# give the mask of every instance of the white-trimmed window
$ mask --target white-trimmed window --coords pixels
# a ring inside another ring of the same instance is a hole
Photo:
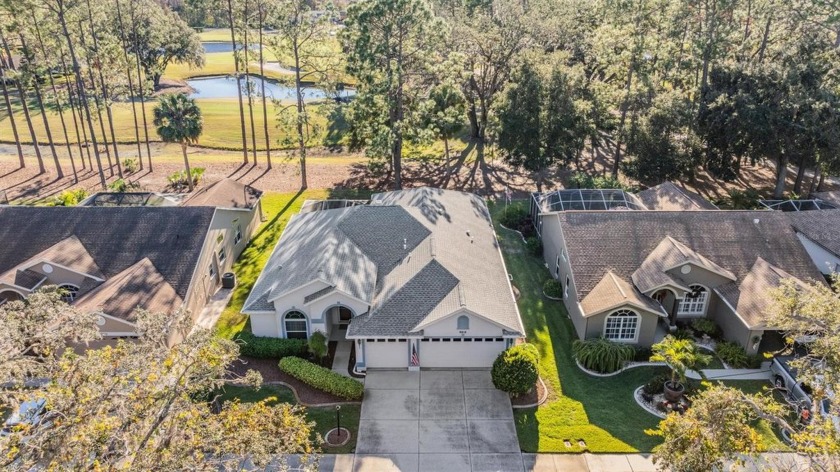
[[[569,294],[569,287],[570,279],[568,275],[567,275],[565,280],[564,293],[564,298],[568,298]]]
[[[559,277],[560,273],[560,256],[556,257],[555,266],[555,277]]]
[[[289,311],[284,317],[284,325],[287,338],[294,339],[307,339],[308,335],[307,323],[307,319],[305,315],[298,311]]]
[[[564,262],[568,259],[567,258],[565,248],[562,248],[561,251],[561,257]]]
[[[627,342],[633,342],[637,340],[639,321],[639,317],[637,313],[631,310],[623,309],[614,312],[606,317],[604,331],[604,338],[612,341]]]
[[[237,223],[234,229],[235,229],[234,241],[233,243],[234,245],[238,244],[241,240],[242,239],[241,224]]]
[[[680,315],[705,315],[706,307],[708,300],[708,290],[701,285],[694,284],[689,286],[691,290],[684,298],[680,299],[677,314]]]
[[[470,322],[469,317],[465,315],[462,315],[457,318],[457,329],[460,330],[468,330]]]
[[[77,298],[79,290],[78,286],[71,284],[62,284],[58,286],[61,292],[61,299],[67,303],[71,303]]]
[[[219,265],[221,266],[224,262],[226,259],[226,252],[224,247],[223,247],[219,249],[218,256]]]
[[[212,279],[215,279],[216,275],[216,271],[215,266],[213,262],[212,261],[209,265],[209,274]]]

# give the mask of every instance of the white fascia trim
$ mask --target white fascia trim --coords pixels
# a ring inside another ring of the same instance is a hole
[[[139,337],[139,334],[135,332],[104,332],[104,331],[100,333],[102,336],[111,337],[122,337],[124,336]]]
[[[354,301],[370,306],[370,302],[360,299],[330,284],[329,285],[334,288],[334,291],[330,292],[308,302],[304,303],[304,307],[310,305],[331,295],[336,292]],[[269,301],[273,301],[271,298]],[[318,279],[322,281],[324,280]]]
[[[630,301],[623,301],[623,302],[609,306],[609,307],[590,313],[585,313],[579,305],[584,318],[588,318],[597,315],[625,306],[630,306],[642,311],[653,314],[664,318],[668,316],[663,310],[660,314],[650,309],[634,302]]]
[[[130,325],[131,326],[137,326],[137,324],[133,322],[127,320],[112,316],[100,311],[101,312],[96,312],[97,315],[119,322]]]
[[[412,331],[419,331],[431,325],[433,325],[461,314],[468,314],[474,316],[498,327],[510,331],[515,331],[516,329],[502,324],[497,321],[488,318],[480,314],[466,308],[461,308],[451,313],[432,321],[425,322],[425,320],[413,328]]]
[[[733,274],[729,273],[725,273],[713,268],[703,266],[696,263],[692,261],[685,261],[669,267],[665,267],[664,271],[670,271],[678,268],[687,264],[689,264],[695,267],[714,273],[731,281],[735,281],[737,280]],[[720,268],[727,272],[726,269]]]
[[[691,292],[690,288],[674,284],[665,283],[654,287],[647,290],[642,293],[648,296],[658,290],[665,288],[671,289],[675,288],[681,290],[685,292]]]
[[[85,277],[90,278],[99,282],[104,282],[105,279],[100,278],[68,267],[61,264],[56,263],[52,261],[44,259],[39,259],[32,263],[25,266],[20,266],[16,269],[19,270],[22,268],[28,269],[35,266],[39,264],[49,264],[63,269]]]
[[[330,286],[334,286],[328,282],[327,282],[320,278],[316,278],[300,285],[290,289],[280,294],[275,295],[267,299],[267,301],[272,302],[277,300],[285,296],[290,293],[306,287],[313,284],[317,282],[321,282],[326,284]]]

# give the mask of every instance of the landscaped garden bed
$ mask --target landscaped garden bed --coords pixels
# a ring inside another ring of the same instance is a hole
[[[235,375],[240,376],[244,375],[249,369],[259,372],[263,378],[263,382],[267,384],[278,383],[286,384],[293,389],[299,399],[299,403],[306,405],[320,405],[325,404],[348,403],[346,399],[314,388],[295,378],[283,372],[278,368],[276,359],[268,359],[245,357],[243,356],[231,366],[231,370]]]

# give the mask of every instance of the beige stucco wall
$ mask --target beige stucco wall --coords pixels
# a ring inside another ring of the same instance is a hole
[[[608,315],[620,309],[628,309],[638,314],[640,318],[640,322],[638,328],[638,338],[636,342],[631,344],[642,346],[649,346],[653,344],[659,317],[658,315],[632,306],[622,306],[608,311],[590,316],[586,320],[586,339],[602,337],[604,333],[605,321]]]
[[[572,275],[568,252],[565,262],[561,256],[558,268],[557,259],[565,247],[565,242],[557,216],[545,215],[542,218],[542,237],[544,250],[543,255],[546,263],[552,276],[563,284],[564,291],[568,296],[564,298],[563,302],[565,306],[579,338],[585,338],[587,331],[587,322],[580,309],[574,279]],[[569,280],[568,289],[566,285],[567,275]]]
[[[453,315],[445,318],[423,329],[424,336],[429,337],[439,336],[444,337],[459,337],[463,334],[457,328],[457,320],[460,316],[464,315],[469,318],[469,328],[462,336],[472,337],[481,337],[485,336],[499,337],[503,335],[503,331],[500,326],[489,322],[472,313],[463,310]]]
[[[708,317],[716,322],[722,328],[724,339],[738,343],[744,347],[748,354],[754,354],[758,351],[753,346],[751,340],[753,336],[760,336],[764,330],[750,330],[726,303],[719,301],[716,306],[716,310],[710,310]]]

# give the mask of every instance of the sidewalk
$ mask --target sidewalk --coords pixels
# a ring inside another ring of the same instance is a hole
[[[530,454],[522,453],[522,472],[653,472],[657,470],[648,454]],[[420,469],[418,462],[404,461],[397,457],[384,455],[374,458],[369,455],[365,456],[363,461],[351,454],[332,455],[327,454],[320,457],[319,472],[387,472],[391,471],[408,472],[427,472]],[[799,455],[790,453],[766,453],[755,459],[748,459],[744,467],[735,470],[750,472],[768,471],[805,472],[809,470],[807,459]],[[458,461],[439,460],[433,472],[459,472],[464,469],[457,467]],[[476,469],[473,463],[473,470],[507,472],[514,472],[502,467],[488,469],[484,468]],[[289,463],[291,471],[300,470],[292,459]]]

